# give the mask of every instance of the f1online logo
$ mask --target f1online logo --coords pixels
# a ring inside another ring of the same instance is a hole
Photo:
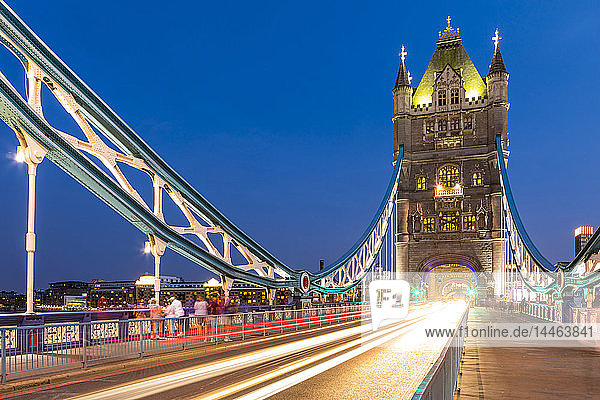
[[[408,282],[401,280],[379,280],[370,282],[369,289],[369,296],[371,308],[372,330],[376,331],[384,320],[402,320],[407,316],[409,303],[410,291],[410,286]]]

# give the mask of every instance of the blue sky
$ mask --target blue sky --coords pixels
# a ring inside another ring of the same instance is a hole
[[[233,221],[289,265],[314,269],[321,257],[330,262],[351,245],[371,219],[392,171],[392,89],[398,65],[400,45],[407,46],[407,66],[417,82],[426,68],[447,15],[451,15],[462,36],[464,46],[481,74],[486,75],[493,48],[491,37],[496,27],[500,28],[502,53],[509,73],[509,125],[511,150],[509,171],[519,210],[532,239],[551,261],[569,260],[573,252],[573,229],[580,224],[599,225],[600,212],[594,202],[600,194],[595,166],[600,142],[596,117],[600,106],[599,41],[596,27],[600,6],[597,2],[495,2],[468,3],[342,2],[197,2],[111,1],[96,3],[13,1],[9,3],[37,34],[170,164]],[[44,289],[50,280],[131,279],[152,270],[152,258],[142,254],[143,235],[47,160],[39,169],[38,192],[36,286]],[[4,275],[0,289],[25,290],[26,170],[12,161],[17,139],[5,125],[0,126],[0,181],[5,192],[1,198],[0,262]],[[163,259],[163,273],[194,280],[207,278],[209,274],[171,251]],[[3,47],[0,52],[0,70],[22,89],[24,78],[18,63]],[[74,126],[51,99],[47,100],[46,118],[61,129],[72,130]]]

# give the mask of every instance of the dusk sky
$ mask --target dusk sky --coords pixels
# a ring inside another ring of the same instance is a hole
[[[573,255],[573,231],[576,226],[600,224],[598,168],[600,129],[595,117],[600,111],[599,2],[407,2],[203,2],[123,1],[86,2],[8,1],[10,5],[37,34],[157,152],[231,220],[291,267],[317,269],[319,258],[331,262],[352,245],[369,223],[382,197],[392,171],[392,93],[402,43],[408,52],[406,63],[416,87],[433,53],[438,34],[451,14],[453,26],[459,27],[464,46],[481,75],[486,76],[493,51],[492,34],[500,28],[502,54],[509,73],[509,122],[510,154],[508,169],[519,212],[532,239],[550,261],[569,261]],[[153,257],[142,253],[145,236],[47,159],[38,167],[36,288],[46,289],[48,282],[64,280],[118,279],[131,280],[153,270]],[[0,290],[25,291],[26,167],[13,161],[17,138],[4,123],[0,127],[1,228],[0,233]],[[169,250],[162,261],[162,273],[192,280],[207,279],[211,274]],[[23,92],[25,78],[18,61],[3,46],[0,52],[0,70]],[[46,118],[58,128],[77,133],[70,118],[45,91]],[[180,222],[183,218],[173,213],[166,221]]]

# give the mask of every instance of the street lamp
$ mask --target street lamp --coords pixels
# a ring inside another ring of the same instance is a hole
[[[25,158],[25,154],[23,149],[22,146],[18,146],[17,148],[17,152],[15,158],[15,159],[18,163],[22,163],[26,161]]]
[[[20,139],[21,145],[17,147],[16,160],[18,163],[26,162],[28,167],[28,205],[27,226],[26,241],[27,263],[26,281],[27,283],[27,308],[26,313],[34,313],[34,257],[36,244],[35,225],[35,190],[37,165],[42,162],[47,152],[47,150],[25,132],[21,131],[23,137]]]

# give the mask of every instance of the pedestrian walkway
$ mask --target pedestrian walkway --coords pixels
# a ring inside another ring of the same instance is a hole
[[[468,338],[465,343],[465,351],[457,388],[455,400],[474,399],[596,399],[600,390],[600,351],[593,348],[571,347],[494,347],[474,346]],[[469,325],[484,321],[498,320],[498,312],[475,308],[471,310],[469,317]],[[506,314],[501,316],[504,322],[535,322],[533,318],[517,314]]]

